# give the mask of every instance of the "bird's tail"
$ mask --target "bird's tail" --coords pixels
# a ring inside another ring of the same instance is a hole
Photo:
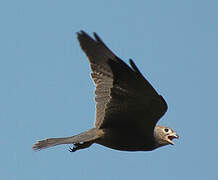
[[[57,145],[66,144],[72,144],[76,146],[72,149],[70,150],[73,152],[79,149],[87,148],[88,147],[93,143],[94,143],[96,139],[100,138],[103,134],[103,131],[95,128],[94,128],[74,136],[69,137],[57,138],[51,138],[43,140],[38,141],[37,143],[33,145],[32,149],[36,151],[47,148],[52,147]]]

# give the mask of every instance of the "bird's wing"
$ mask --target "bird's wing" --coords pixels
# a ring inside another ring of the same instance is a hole
[[[81,47],[87,56],[89,60],[92,72],[91,76],[96,86],[95,92],[96,112],[95,127],[102,128],[131,128],[135,127],[151,134],[157,122],[167,110],[167,105],[165,101],[154,89],[150,84],[142,75],[132,60],[130,60],[130,67],[115,55],[101,40],[95,32],[94,35],[95,39],[93,39],[83,31],[78,33],[78,38]]]

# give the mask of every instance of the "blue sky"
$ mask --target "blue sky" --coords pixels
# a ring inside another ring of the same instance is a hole
[[[218,1],[214,0],[205,1],[201,0],[174,0],[122,1],[118,0],[102,1],[50,1],[46,0],[30,1],[24,0],[16,1],[0,1],[0,20],[1,24],[0,33],[0,80],[1,84],[0,93],[0,115],[1,129],[0,133],[1,145],[0,179],[4,180],[29,179],[35,180],[86,179],[126,179],[164,179],[171,180],[196,179],[200,180],[211,179],[218,179],[217,167],[218,153],[218,121],[217,117],[218,97],[218,10]],[[109,149],[99,145],[94,145],[87,149],[72,153],[68,152],[69,145],[65,145],[34,153],[31,148],[33,143],[37,140],[49,137],[57,137],[74,135],[88,129],[93,126],[95,108],[93,92],[94,86],[89,76],[90,72],[88,61],[80,48],[75,33],[84,29],[88,33],[97,32],[109,47],[120,57],[127,62],[129,58],[133,59],[143,74],[166,100],[169,107],[168,111],[159,123],[173,128],[180,135],[180,139],[175,141],[175,146],[167,146],[151,152],[123,152]]]

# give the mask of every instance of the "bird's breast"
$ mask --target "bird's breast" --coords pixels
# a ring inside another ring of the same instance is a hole
[[[96,143],[114,149],[124,151],[150,151],[154,149],[155,149],[154,142],[153,138],[149,137],[146,137],[146,135],[133,131],[135,130],[128,129],[130,130],[124,129],[119,129],[121,128],[117,129],[105,129],[103,130],[104,134]]]

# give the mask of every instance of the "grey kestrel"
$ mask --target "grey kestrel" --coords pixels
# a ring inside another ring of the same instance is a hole
[[[81,149],[87,148],[95,143],[114,149],[124,151],[150,151],[162,146],[173,144],[172,140],[179,137],[171,128],[163,126],[156,125],[159,119],[164,115],[167,110],[167,104],[163,97],[159,95],[147,80],[143,76],[131,58],[129,62],[131,66],[128,65],[118,57],[107,47],[96,33],[94,33],[94,39],[83,31],[76,33],[81,47],[89,59],[90,65],[92,71],[91,76],[96,86],[95,92],[96,110],[94,128],[90,129],[75,136],[59,138],[51,138],[39,141],[33,145],[33,150],[38,150],[62,144],[73,144],[74,146],[70,149],[71,153]]]

